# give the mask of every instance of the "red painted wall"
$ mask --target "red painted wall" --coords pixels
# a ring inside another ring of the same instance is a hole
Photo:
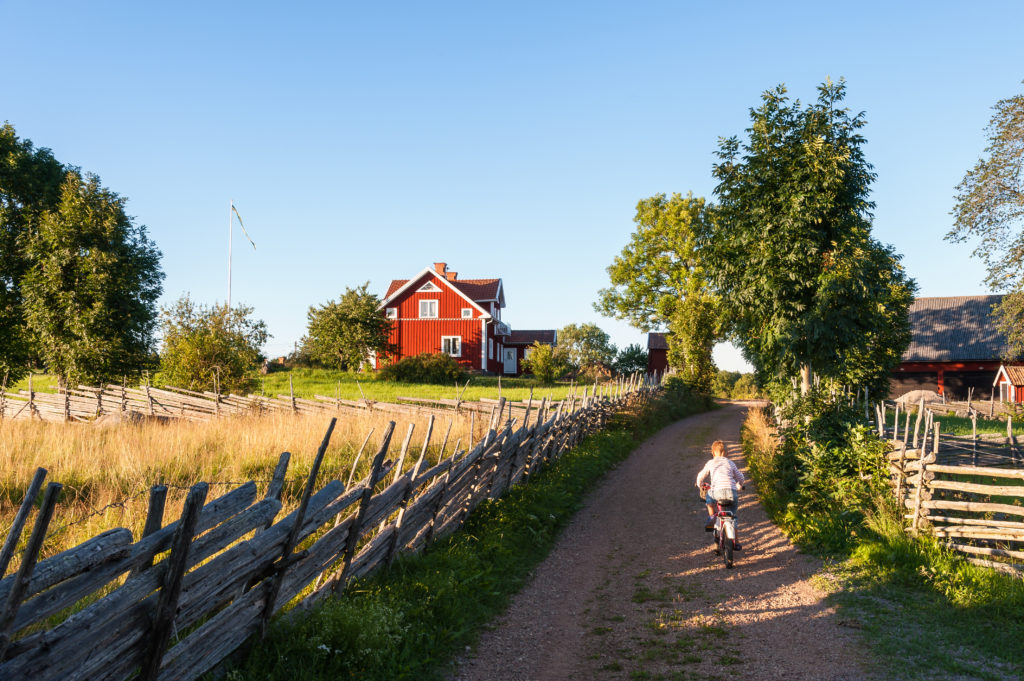
[[[648,351],[648,373],[663,372],[668,369],[667,350],[652,349]]]
[[[441,353],[441,336],[461,336],[461,356],[455,359],[466,369],[477,370],[481,369],[481,350],[486,340],[482,333],[481,313],[467,300],[431,274],[426,274],[417,280],[397,299],[388,303],[387,307],[397,308],[397,319],[392,320],[391,342],[399,347],[398,357],[412,356],[423,353]],[[419,318],[419,304],[420,300],[438,300],[438,318]],[[417,292],[429,279],[442,290],[433,292]],[[461,316],[463,308],[471,308],[473,317],[465,318]],[[490,360],[487,364],[500,365],[498,361]]]

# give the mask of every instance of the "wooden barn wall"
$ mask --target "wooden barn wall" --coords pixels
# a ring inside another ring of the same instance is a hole
[[[946,398],[950,400],[966,400],[969,387],[974,387],[973,399],[982,400],[990,399],[992,392],[992,383],[995,378],[995,371],[950,371],[943,371],[943,384]],[[913,390],[925,390],[938,391],[938,371],[929,371],[927,372],[899,372],[894,374],[890,382],[890,398],[895,398]]]
[[[667,350],[651,349],[648,352],[648,373],[661,373],[668,369]]]

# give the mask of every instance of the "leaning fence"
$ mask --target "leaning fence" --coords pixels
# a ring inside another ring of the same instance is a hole
[[[37,471],[0,553],[0,576],[7,571],[38,495],[43,497],[16,571],[0,580],[0,679],[193,680],[217,665],[252,636],[262,635],[271,617],[287,605],[301,609],[342,590],[347,583],[391,562],[401,552],[418,550],[461,526],[468,514],[482,501],[500,496],[509,487],[523,483],[604,424],[611,413],[641,406],[658,390],[654,380],[639,380],[617,394],[584,394],[553,407],[543,400],[538,407],[527,405],[523,418],[507,417],[504,399],[493,410],[486,437],[468,451],[460,451],[428,467],[425,458],[434,420],[431,416],[421,453],[411,453],[412,425],[392,466],[387,464],[396,425],[392,420],[378,446],[367,478],[347,486],[342,480],[318,481],[318,472],[336,422],[333,418],[310,470],[298,507],[280,519],[281,497],[290,455],[282,453],[266,493],[258,499],[256,483],[245,484],[207,503],[207,483],[192,486],[178,520],[163,526],[165,488],[153,487],[143,535],[136,539],[127,528],[110,529],[75,547],[44,560],[37,561],[62,485],[52,482],[43,490],[46,471]]]
[[[927,533],[939,539],[949,548],[962,554],[969,562],[1024,577],[1024,468],[1020,468],[1021,454],[1012,431],[1012,420],[1008,421],[1007,436],[985,439],[974,433],[971,438],[944,436],[935,414],[922,403],[916,413],[908,412],[901,432],[898,410],[894,421],[892,450],[888,455],[891,478],[898,505],[906,511],[907,531],[914,534]],[[876,407],[876,421],[881,437],[887,437],[885,405],[880,403]],[[910,425],[912,415],[915,423],[912,431]]]

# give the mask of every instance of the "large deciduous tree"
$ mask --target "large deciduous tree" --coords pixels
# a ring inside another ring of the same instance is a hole
[[[947,240],[958,242],[978,240],[973,254],[982,259],[987,269],[986,283],[994,290],[1010,293],[997,309],[998,324],[1009,340],[1011,355],[1018,356],[1024,353],[1024,270],[1024,93],[998,101],[986,131],[988,143],[984,155],[966,175],[957,187],[956,203],[953,210],[954,227],[946,236]]]
[[[715,228],[709,242],[716,290],[720,293],[729,334],[763,377],[783,380],[800,372],[804,392],[811,386],[812,370],[831,377],[881,386],[911,338],[906,314],[916,286],[901,268],[898,255],[872,238],[870,188],[874,175],[863,154],[865,118],[840,107],[846,93],[843,81],[821,84],[817,101],[806,106],[789,99],[783,85],[763,93],[761,106],[750,111],[751,123],[745,142],[734,136],[721,141],[714,170],[718,203]]]
[[[592,323],[579,324],[570,324],[559,330],[557,334],[558,347],[572,368],[577,371],[586,371],[601,367],[609,367],[613,366],[617,351],[608,334]]]
[[[372,352],[384,356],[396,351],[389,339],[392,324],[379,310],[380,300],[378,296],[368,292],[368,282],[355,289],[347,288],[337,302],[330,300],[325,305],[309,307],[307,336],[302,341],[310,356],[328,366],[343,369],[360,369]]]
[[[634,221],[637,227],[627,245],[607,269],[612,286],[601,290],[595,308],[603,314],[625,320],[644,332],[668,327],[669,363],[678,369],[686,381],[701,391],[708,391],[715,374],[711,351],[720,334],[718,299],[710,284],[705,256],[701,248],[714,226],[714,207],[703,198],[675,193],[670,198],[661,193],[638,202]]]
[[[134,224],[124,211],[124,199],[101,186],[98,177],[69,171],[60,189],[59,203],[41,215],[34,233],[27,240],[26,253],[31,264],[22,282],[25,316],[46,367],[66,384],[81,381],[100,383],[136,373],[155,364],[154,332],[156,325],[156,302],[161,292],[160,252],[148,238],[144,226]]]
[[[23,308],[22,281],[30,266],[30,261],[25,251],[39,217],[56,206],[60,195],[60,186],[65,174],[65,169],[46,148],[35,149],[30,141],[19,139],[9,122],[0,127],[0,381],[5,374],[10,382],[16,380],[26,372],[32,353],[30,335]]]
[[[218,388],[223,392],[246,393],[255,384],[255,371],[261,359],[261,348],[269,337],[264,321],[253,318],[253,308],[243,305],[229,307],[225,305],[204,306],[196,303],[186,294],[172,305],[162,309],[161,321],[163,337],[160,368],[162,381],[171,385],[196,390],[206,390]]]

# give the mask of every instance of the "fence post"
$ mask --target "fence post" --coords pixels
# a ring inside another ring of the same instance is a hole
[[[172,541],[171,553],[167,560],[167,570],[154,613],[149,635],[150,647],[143,661],[139,678],[145,681],[154,681],[157,677],[171,634],[189,552],[201,510],[204,504],[208,489],[207,483],[198,483],[191,488],[185,502],[180,523]]]
[[[417,477],[425,459],[433,429],[435,416],[430,414],[426,433],[420,456],[411,472],[408,484],[403,494],[386,558],[386,565],[391,566],[397,549],[399,537],[402,527],[405,512],[413,490]]]
[[[10,630],[34,570],[59,494],[62,488],[62,484],[50,482],[48,486],[31,535],[24,552],[21,564],[8,594],[7,600],[0,611],[0,660],[2,660],[10,641]]]
[[[47,474],[47,470],[40,467],[36,471],[11,526],[0,554],[0,579],[4,576],[15,551],[28,516]]]
[[[141,537],[144,538],[155,532],[161,528],[165,507],[167,491],[167,487],[163,485],[153,485],[150,490],[149,503],[144,527]],[[154,559],[150,558],[132,571],[130,578],[135,576],[152,566]]]
[[[357,513],[347,535],[342,567],[334,573],[328,581],[329,584],[333,582],[333,589],[337,594],[343,588],[346,575],[349,569],[356,550],[360,531],[375,487],[378,481],[383,462],[389,448],[391,439],[396,425],[394,421],[390,421],[386,429],[380,446],[373,461],[367,484],[361,496]]]
[[[424,545],[428,545],[433,539],[437,518],[443,504],[445,495],[450,481],[451,472],[455,462],[458,452],[458,447],[448,460],[448,465],[441,483],[441,487],[438,498],[433,507],[430,521],[424,541]]]
[[[927,456],[921,456],[919,460],[920,462],[920,474],[915,496],[914,515],[912,526],[913,531],[916,536],[920,527],[922,499],[926,480]]]
[[[901,510],[900,514],[905,513],[905,508],[903,496],[903,488],[906,476],[905,468],[907,443],[905,442],[901,445],[900,455],[898,461],[898,465],[899,471],[896,490],[896,498]]]
[[[332,434],[337,421],[337,417],[332,417],[326,432],[315,457],[308,476],[299,505],[295,512],[295,518],[288,535],[279,560],[271,580],[259,627],[259,633],[261,638],[265,635],[267,626],[274,612],[274,606],[278,596],[285,572],[291,563],[294,549],[298,542],[298,537],[301,531],[309,501],[312,495],[313,487]]]
[[[925,403],[924,396],[920,400],[919,407],[915,424],[914,431],[913,448],[918,449],[918,438],[921,421],[924,415]]]
[[[292,413],[295,413],[297,410],[296,402],[294,392],[293,382],[293,378],[291,373],[289,373],[289,382],[290,400],[290,404]]]

